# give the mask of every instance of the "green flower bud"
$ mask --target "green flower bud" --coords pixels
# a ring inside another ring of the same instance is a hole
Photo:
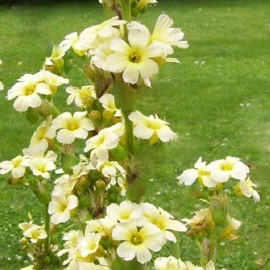
[[[92,184],[95,184],[95,182],[103,177],[100,171],[95,169],[94,170],[90,170],[88,174],[88,176]]]
[[[120,162],[121,161],[122,161],[127,158],[127,153],[123,147],[119,145],[117,147],[110,150],[111,158],[111,160]]]
[[[212,216],[212,219],[216,225],[221,225],[225,222],[227,218],[228,206],[228,198],[226,194],[223,196],[220,194],[218,197],[216,196],[210,198],[210,208]]]
[[[47,100],[43,100],[41,105],[40,106],[36,108],[38,113],[39,113],[39,115],[45,118],[46,118],[51,115],[52,115],[53,119],[54,118],[60,114],[60,113],[56,107],[51,103]]]
[[[31,124],[33,124],[37,123],[39,119],[39,115],[36,109],[29,107],[27,111],[25,112],[26,118]]]

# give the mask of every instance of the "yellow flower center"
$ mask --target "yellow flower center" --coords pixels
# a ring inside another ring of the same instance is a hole
[[[132,53],[129,57],[130,62],[137,63],[141,62],[141,57],[137,52],[133,52],[135,53]]]
[[[27,87],[24,89],[24,92],[25,96],[32,95],[35,91],[34,86],[29,87],[31,86]]]
[[[225,171],[229,171],[233,169],[233,165],[229,162],[227,161],[222,164],[221,165],[220,169],[221,167],[221,170]]]
[[[79,124],[76,122],[74,121],[70,123],[69,124],[67,129],[71,131],[73,131],[79,128]]]
[[[131,243],[135,245],[140,245],[143,241],[141,237],[137,234],[138,235],[133,235],[131,239]]]

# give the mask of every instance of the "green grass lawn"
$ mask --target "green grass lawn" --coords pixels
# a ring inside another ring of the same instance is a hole
[[[145,179],[150,187],[146,195],[146,200],[171,212],[177,218],[191,217],[191,212],[201,207],[198,201],[193,200],[193,189],[178,186],[176,178],[183,170],[192,166],[201,155],[208,162],[231,155],[239,157],[252,167],[252,180],[259,185],[257,189],[261,196],[261,200],[257,205],[249,198],[237,198],[232,200],[231,212],[235,218],[243,221],[239,239],[220,246],[217,266],[232,269],[250,270],[261,268],[254,262],[265,261],[270,255],[269,211],[270,201],[268,183],[270,179],[270,116],[269,112],[270,104],[270,19],[269,14],[270,2],[261,0],[253,1],[233,0],[229,1],[207,1],[161,0],[159,4],[151,7],[145,15],[138,19],[152,28],[159,13],[165,12],[172,18],[176,27],[181,27],[190,46],[187,50],[175,49],[175,57],[181,60],[181,64],[167,64],[162,67],[157,77],[152,80],[152,89],[143,88],[139,92],[139,109],[145,114],[157,114],[171,123],[171,128],[178,133],[178,139],[165,146],[157,145],[149,150],[145,142],[139,142],[140,169],[139,176]],[[7,90],[25,73],[35,73],[40,70],[45,56],[50,56],[52,45],[60,42],[68,34],[101,22],[103,18],[102,10],[94,0],[87,3],[73,4],[57,4],[45,6],[28,6],[0,7],[0,59],[4,60],[0,68],[0,80],[5,84],[5,91],[0,93],[0,148],[0,161],[10,159],[20,154],[21,149],[28,146],[30,137],[36,126],[29,126],[23,114],[16,112],[5,98]],[[5,176],[1,176],[0,223],[0,269],[6,270],[23,268],[25,258],[18,243],[21,236],[17,223],[26,221],[29,210],[38,221],[40,217],[39,209],[33,202],[33,195],[24,187],[10,186]],[[198,263],[199,254],[194,243],[185,236],[182,242],[183,258]],[[263,268],[270,269],[270,264]]]

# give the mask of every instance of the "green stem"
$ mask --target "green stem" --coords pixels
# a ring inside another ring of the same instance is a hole
[[[210,238],[207,238],[203,240],[201,247],[201,265],[205,268],[208,262],[212,261],[211,260],[215,263],[217,254],[217,232],[215,227],[211,233],[211,234]]]
[[[128,22],[131,22],[131,9],[130,0],[121,0],[122,15],[124,20]]]
[[[170,254],[176,258],[181,259],[181,253],[180,246],[179,237],[179,233],[177,232],[173,232],[175,236],[176,240],[176,243],[172,242],[173,241],[168,241],[169,251],[170,249]]]
[[[125,134],[125,141],[126,147],[130,156],[133,156],[134,154],[134,140],[133,127],[133,123],[128,117],[128,116],[130,113],[130,111],[121,109],[124,120]]]
[[[112,270],[145,270],[146,268],[146,266],[140,263],[136,260],[136,258],[130,261],[125,261],[122,259],[117,255],[114,260],[111,267]]]
[[[45,255],[49,254],[49,250],[50,236],[50,216],[48,212],[48,205],[43,205],[45,206],[44,209],[45,210],[44,213],[44,218],[45,230],[47,234],[47,237],[45,239],[44,249],[45,251]]]

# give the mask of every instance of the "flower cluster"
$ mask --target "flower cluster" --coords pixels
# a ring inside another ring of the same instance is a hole
[[[71,48],[79,55],[87,55],[90,59],[91,65],[105,71],[120,74],[125,83],[136,84],[141,77],[149,87],[151,84],[149,79],[158,73],[159,66],[166,62],[180,62],[176,59],[167,57],[173,53],[173,46],[180,48],[188,48],[188,41],[182,41],[184,35],[180,28],[172,28],[173,22],[171,18],[165,14],[161,14],[156,22],[152,35],[147,27],[135,21],[127,22],[116,17],[111,18],[99,25],[93,26],[84,30],[79,34],[73,33],[66,36],[64,41],[61,42],[57,48],[58,53],[55,53],[55,49],[50,59],[55,66],[59,67],[58,61],[63,60],[66,51]],[[128,33],[124,32],[123,24],[125,25]],[[127,38],[123,38],[126,34]],[[139,4],[142,5],[142,0]]]
[[[152,257],[150,250],[157,253],[167,241],[177,242],[172,231],[178,231],[182,232],[186,231],[186,227],[179,221],[174,220],[172,216],[166,211],[151,204],[147,203],[136,204],[129,201],[123,201],[120,205],[114,204],[109,205],[106,210],[106,216],[103,218],[87,221],[85,230],[70,231],[64,235],[65,244],[64,249],[59,251],[57,255],[61,256],[66,253],[68,258],[64,261],[64,265],[68,265],[66,269],[82,269],[79,267],[97,267],[96,262],[105,269],[109,269],[116,252],[118,256],[126,261],[129,261],[135,258],[142,264],[149,262]]]
[[[231,179],[239,180],[238,181],[234,189],[235,195],[243,195],[247,197],[253,197],[254,201],[257,202],[261,199],[258,193],[253,187],[257,186],[252,182],[248,176],[249,171],[250,173],[249,167],[242,162],[239,158],[229,156],[225,158],[227,159],[222,159],[214,161],[207,165],[206,162],[203,162],[201,156],[195,164],[193,169],[187,169],[179,176],[176,178],[179,180],[179,184],[191,185],[197,180],[200,185],[212,189],[221,189],[223,185]]]
[[[195,266],[190,262],[188,261],[184,262],[180,259],[177,259],[172,256],[168,257],[159,257],[155,260],[154,265],[155,263],[155,269],[158,270],[200,270],[204,270],[204,268],[202,267]],[[205,270],[215,270],[215,267],[213,261],[211,260],[212,261],[208,262],[205,268]],[[226,270],[224,268],[220,270]]]

